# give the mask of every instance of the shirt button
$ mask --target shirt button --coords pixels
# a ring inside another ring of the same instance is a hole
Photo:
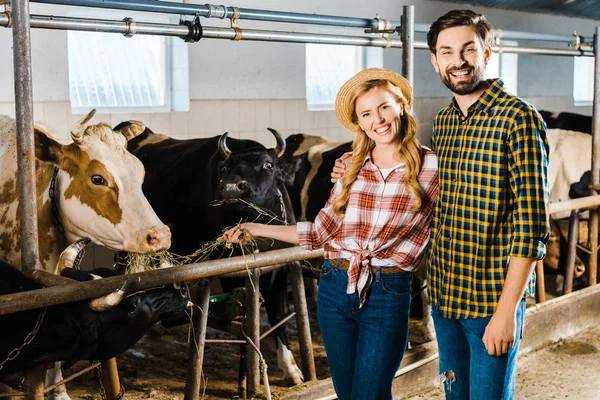
[[[465,120],[464,120],[460,123],[463,125],[465,125],[467,121]]]
[[[452,178],[452,182],[456,183],[457,182],[457,178]]]

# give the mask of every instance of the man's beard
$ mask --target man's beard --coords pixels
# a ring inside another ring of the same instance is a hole
[[[445,86],[454,93],[460,95],[466,95],[474,93],[478,88],[480,86],[481,82],[485,80],[484,75],[484,69],[474,67],[468,64],[464,64],[459,68],[455,68],[447,72],[444,76],[440,71],[440,77]],[[463,81],[459,83],[453,83],[450,75],[452,71],[468,68],[471,70],[471,77],[470,81]]]

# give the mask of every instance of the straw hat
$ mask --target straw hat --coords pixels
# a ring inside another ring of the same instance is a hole
[[[341,124],[353,132],[360,128],[358,125],[352,122],[352,116],[354,109],[354,104],[351,103],[351,97],[356,87],[367,81],[374,80],[387,80],[400,89],[405,98],[408,109],[412,109],[413,99],[412,89],[409,82],[403,77],[395,72],[380,68],[368,68],[359,72],[351,78],[342,86],[337,95],[335,103],[335,108],[336,114]]]

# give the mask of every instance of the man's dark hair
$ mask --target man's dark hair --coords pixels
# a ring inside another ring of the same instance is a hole
[[[458,26],[472,26],[481,42],[482,45],[491,44],[493,37],[493,29],[491,25],[486,19],[484,15],[476,13],[470,10],[452,10],[439,18],[432,24],[427,35],[427,43],[432,54],[435,54],[438,37],[440,32],[445,29]]]

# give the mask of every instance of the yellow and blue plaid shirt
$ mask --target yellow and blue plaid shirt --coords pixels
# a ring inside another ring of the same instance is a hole
[[[531,105],[505,91],[503,82],[498,79],[489,81],[490,86],[468,110],[468,117],[463,115],[455,99],[436,116],[433,129],[432,148],[438,156],[439,180],[440,188],[434,214],[428,263],[429,284],[431,300],[447,318],[461,319],[493,315],[503,288],[510,256],[542,259],[545,255],[545,245],[549,237],[549,226],[547,172],[549,150],[545,131],[546,127],[541,117]],[[535,289],[535,276],[531,276],[526,293],[532,295]]]

